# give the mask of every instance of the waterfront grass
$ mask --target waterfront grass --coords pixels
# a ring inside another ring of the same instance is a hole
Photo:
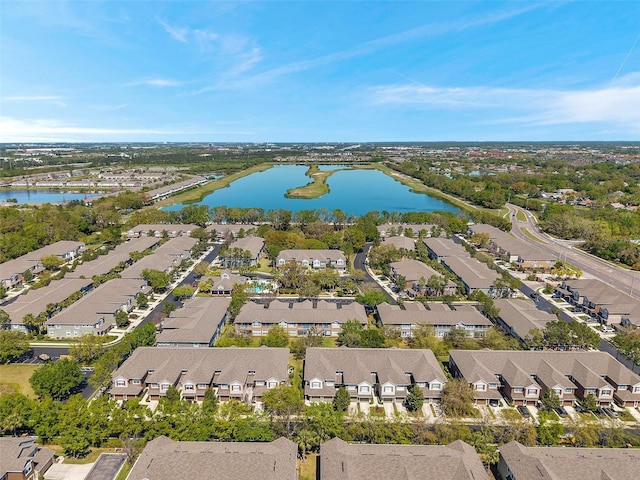
[[[328,177],[332,175],[336,170],[320,171],[317,165],[311,165],[305,174],[313,180],[307,184],[307,185],[290,189],[285,194],[285,198],[294,198],[307,199],[318,198],[330,192],[327,182]]]
[[[21,393],[31,398],[35,398],[36,396],[31,387],[29,379],[33,373],[40,365],[28,364],[8,364],[6,365],[0,365],[0,395],[6,393]]]
[[[227,187],[233,182],[241,178],[249,175],[267,170],[274,165],[271,163],[264,163],[218,179],[207,182],[201,186],[197,187],[160,201],[156,203],[156,206],[161,207],[173,204],[195,203],[200,201],[206,196],[219,189]]]

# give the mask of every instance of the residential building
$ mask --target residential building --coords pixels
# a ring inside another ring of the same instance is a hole
[[[264,304],[251,301],[243,305],[234,322],[236,333],[240,335],[259,336],[266,336],[271,328],[276,325],[283,327],[289,336],[307,336],[310,330],[324,336],[335,337],[341,332],[343,324],[350,320],[355,320],[363,325],[367,325],[367,316],[364,306],[356,302],[350,301],[341,302],[313,299],[301,300],[274,300],[269,303]]]
[[[244,235],[253,232],[257,229],[257,226],[250,224],[222,224],[216,223],[214,224],[209,224],[205,229],[211,236],[215,231],[215,240],[220,242],[227,241],[231,241],[236,238],[246,236]]]
[[[395,236],[384,239],[381,245],[390,245],[394,247],[399,251],[405,250],[408,252],[413,252],[415,249],[415,242],[417,241],[412,238],[407,237],[403,236]]]
[[[506,232],[490,225],[482,224],[473,224],[469,229],[471,234],[486,234],[489,238],[489,244],[487,248],[495,257],[512,263],[515,267],[523,271],[540,270],[548,271],[556,264],[557,257],[546,253],[539,249],[532,246]]]
[[[0,439],[0,480],[36,480],[44,475],[44,474],[53,463],[55,455],[54,451],[50,449],[42,447],[36,444],[34,438],[10,437]]]
[[[201,402],[207,389],[213,389],[221,401],[235,399],[250,404],[261,405],[262,395],[266,390],[289,382],[288,370],[289,352],[288,348],[235,348],[186,348],[164,347],[139,347],[112,375],[112,384],[109,395],[116,400],[125,400],[137,397],[144,393],[151,400],[157,400],[165,395],[171,385],[179,390],[183,399]]]
[[[380,237],[385,243],[387,239],[394,237],[405,237],[409,234],[408,238],[417,238],[421,233],[425,234],[422,236],[429,236],[434,225],[430,224],[400,224],[386,223],[388,224],[378,225],[377,227]]]
[[[209,347],[215,343],[227,318],[229,304],[231,300],[227,297],[196,297],[185,302],[183,306],[170,314],[170,316],[162,321],[161,330],[156,336],[156,346],[163,347]]]
[[[171,239],[154,249],[153,254],[143,258],[121,273],[121,278],[142,278],[142,272],[146,269],[150,269],[170,273],[180,266],[183,260],[190,260],[193,247],[197,244],[197,239],[186,236],[180,236]]]
[[[136,304],[136,297],[139,292],[146,293],[150,291],[143,279],[130,279],[118,278],[109,281],[92,290],[82,298],[46,321],[47,333],[50,338],[70,338],[81,337],[87,334],[106,335],[115,325],[115,316],[120,311],[130,312]]]
[[[236,268],[242,266],[256,266],[265,247],[265,242],[263,238],[259,237],[250,236],[237,239],[227,247],[222,247],[219,259],[224,268]]]
[[[234,285],[239,284],[245,284],[247,279],[246,276],[234,274],[227,270],[221,272],[220,276],[208,277],[204,277],[200,279],[200,282],[211,282],[211,293],[215,295],[231,295]]]
[[[279,268],[290,262],[295,262],[306,267],[314,269],[334,268],[339,271],[345,271],[347,264],[347,260],[343,252],[336,250],[282,250],[276,260],[276,267]]]
[[[156,480],[201,479],[214,478],[218,480],[297,480],[297,445],[288,439],[281,437],[271,442],[176,442],[163,435],[147,443],[126,480]]]
[[[625,448],[568,448],[546,447],[527,447],[517,442],[513,441],[499,447],[499,462],[497,466],[498,480],[552,480],[556,479],[569,480],[636,480],[640,471],[640,450]]]
[[[338,388],[345,387],[353,401],[369,402],[375,396],[383,402],[393,402],[404,403],[409,389],[414,386],[421,389],[427,403],[439,401],[446,378],[433,352],[429,350],[349,348],[345,347],[335,348],[310,348],[306,350],[304,369],[304,385],[305,399],[311,402],[332,401]]]
[[[442,262],[443,259],[451,257],[463,257],[467,258],[471,256],[464,247],[460,243],[450,239],[438,237],[423,238],[423,242],[427,249],[430,257],[435,260]]]
[[[454,295],[457,293],[457,285],[450,280],[446,279],[443,275],[426,264],[420,261],[412,259],[404,259],[390,264],[391,276],[395,282],[401,275],[407,281],[406,291],[411,297],[418,296],[431,296]],[[428,281],[431,277],[436,277],[441,283],[436,286],[427,285]],[[403,238],[401,237],[392,237],[395,238]]]
[[[0,264],[0,286],[9,289],[19,286],[22,282],[24,277],[24,273],[29,269],[34,276],[40,273],[45,269],[41,261],[43,257],[54,256],[58,257],[66,263],[81,255],[86,248],[84,243],[73,241],[59,241],[53,244],[48,245],[17,258]]]
[[[325,480],[360,480],[385,479],[419,480],[432,478],[440,480],[488,480],[488,476],[479,457],[474,448],[459,439],[447,445],[396,445],[350,444],[338,438],[334,438],[320,445],[320,479]]]
[[[554,294],[566,301],[602,324],[606,324],[626,326],[640,326],[640,301],[633,297],[624,293],[597,279],[578,279],[576,280],[567,280],[556,286]]]
[[[577,400],[581,400],[592,394],[599,406],[610,406],[614,401],[623,406],[640,406],[640,376],[632,372],[606,352],[594,351],[567,352],[561,351],[500,351],[484,350],[474,351],[450,350],[449,370],[456,378],[464,378],[473,388],[477,403],[496,403],[503,397],[517,405],[537,405],[548,390],[553,390],[559,397],[563,405],[571,405]]]
[[[555,315],[542,310],[538,309],[534,303],[528,300],[518,299],[494,299],[494,304],[499,310],[499,315],[496,321],[506,332],[520,341],[520,343],[525,344],[525,339],[529,336],[529,332],[534,329],[544,330],[546,324],[552,321],[558,321]]]
[[[189,236],[194,229],[199,228],[197,225],[189,224],[140,224],[128,230],[126,233],[127,238],[146,237],[154,237],[159,238],[165,235],[171,238],[182,236]]]
[[[495,296],[495,288],[496,280],[500,279],[500,274],[494,270],[490,269],[487,265],[472,257],[447,257],[440,262],[461,281],[467,294],[476,291],[481,291],[490,296]]]
[[[429,303],[429,310],[420,302],[404,302],[404,309],[397,305],[392,305],[385,303],[376,306],[381,324],[386,327],[390,326],[400,330],[401,338],[413,338],[415,329],[422,325],[429,325],[433,326],[436,336],[442,338],[454,328],[463,329],[468,337],[477,338],[483,337],[493,324],[472,305],[457,305],[451,309],[445,304]]]

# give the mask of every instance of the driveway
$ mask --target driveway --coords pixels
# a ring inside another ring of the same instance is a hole
[[[46,471],[45,478],[48,480],[85,480],[89,472],[92,468],[94,464],[93,463],[87,464],[73,464],[55,463]]]
[[[108,454],[102,453],[85,479],[86,480],[114,480],[120,469],[124,463],[126,456],[125,454]]]

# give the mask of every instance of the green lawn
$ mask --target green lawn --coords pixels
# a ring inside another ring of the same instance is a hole
[[[305,461],[298,460],[298,466],[299,476],[300,480],[317,480],[317,468],[318,454],[313,453],[309,453]]]
[[[526,222],[526,216],[522,210],[518,210],[516,216],[517,220],[519,221]]]
[[[502,409],[501,413],[504,419],[509,420],[518,420],[523,418],[521,414],[515,409]]]
[[[21,393],[35,399],[35,395],[29,383],[29,379],[34,371],[39,367],[38,365],[16,364],[11,364],[7,365],[0,365],[0,394],[7,393]]]

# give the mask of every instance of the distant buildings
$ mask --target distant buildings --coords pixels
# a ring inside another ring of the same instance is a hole
[[[338,250],[282,250],[276,260],[276,267],[280,268],[290,262],[295,262],[298,264],[315,270],[327,268],[333,268],[339,271],[345,271],[347,265],[347,261],[344,253]]]

